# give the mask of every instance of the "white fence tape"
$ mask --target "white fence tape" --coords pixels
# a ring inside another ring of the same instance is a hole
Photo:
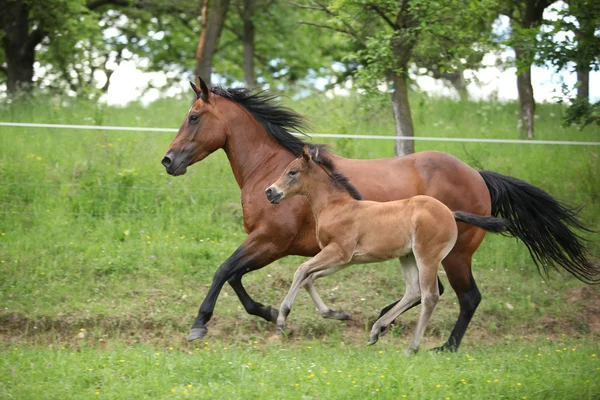
[[[517,144],[540,145],[568,145],[591,146],[599,146],[600,142],[566,141],[540,140],[522,140],[500,139],[470,138],[427,137],[404,137],[373,135],[322,134],[318,133],[307,133],[310,137],[317,138],[341,138],[365,140],[402,140],[425,141],[452,142],[481,143],[496,143]],[[34,123],[0,122],[0,126],[38,128],[65,129],[99,130],[110,131],[130,131],[153,132],[162,132],[175,133],[179,129],[169,128],[157,128],[135,127],[84,125],[48,124]],[[294,133],[298,136],[304,136],[300,134]]]

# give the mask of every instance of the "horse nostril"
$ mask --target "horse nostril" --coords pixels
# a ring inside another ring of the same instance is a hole
[[[172,161],[170,157],[166,156],[164,156],[161,162],[163,166],[168,167],[171,165]]]
[[[271,196],[273,191],[271,190],[273,189],[269,188],[267,190],[266,188],[266,193],[267,197],[270,197]]]

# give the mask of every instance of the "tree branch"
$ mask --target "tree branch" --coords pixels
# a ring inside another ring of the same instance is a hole
[[[366,46],[366,42],[359,35],[352,31],[339,28],[332,27],[327,25],[320,24],[306,21],[299,21],[296,23],[301,24],[308,25],[331,30],[338,32],[347,34],[353,37],[359,41],[362,45]]]
[[[105,5],[126,6],[130,6],[130,2],[127,0],[92,0],[87,2],[87,8],[91,10],[94,10],[101,7]]]
[[[322,11],[325,11],[325,9],[320,6],[320,7],[305,5],[293,2],[294,1],[287,0],[288,3],[296,7],[306,9]]]
[[[376,12],[392,29],[397,30],[398,26],[390,19],[380,7],[372,3],[367,5],[368,8],[370,8]]]

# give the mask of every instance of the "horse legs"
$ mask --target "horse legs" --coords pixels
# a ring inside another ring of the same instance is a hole
[[[218,296],[223,286],[227,280],[233,281],[232,287],[246,308],[254,311],[258,315],[268,320],[273,320],[277,311],[269,307],[265,307],[251,299],[241,284],[241,277],[244,273],[261,268],[281,257],[281,252],[277,250],[275,245],[259,233],[253,232],[215,272],[212,283],[207,294],[200,307],[187,341],[201,338],[207,334],[206,323],[211,319]]]
[[[376,321],[371,330],[369,340],[370,344],[375,344],[378,340],[378,338],[387,332],[389,325],[399,316],[406,311],[420,303],[421,299],[421,291],[419,281],[419,272],[414,255],[412,253],[408,255],[400,258],[403,277],[405,284],[405,293],[402,299],[398,302],[394,303],[390,309]]]
[[[421,341],[425,332],[426,327],[439,298],[438,287],[436,283],[437,279],[437,269],[441,259],[430,258],[423,260],[419,256],[417,260],[419,271],[419,281],[421,292],[421,300],[422,306],[419,320],[416,327],[413,339],[406,351],[407,356],[417,352]]]
[[[278,314],[278,310],[269,305],[267,306],[252,299],[245,289],[241,281],[243,276],[247,273],[262,268],[268,264],[258,266],[254,265],[252,269],[247,269],[238,273],[232,278],[228,280],[228,282],[238,297],[248,314],[254,315],[262,318],[270,322],[276,322]],[[269,262],[270,263],[276,260],[276,259]]]
[[[331,319],[340,320],[348,320],[352,317],[347,313],[342,311],[338,311],[332,310],[324,303],[314,287],[314,280],[321,277],[329,275],[339,270],[338,268],[331,268],[326,270],[320,271],[310,275],[305,279],[302,285],[307,291],[312,299],[322,317]]]
[[[396,304],[398,304],[400,300],[397,300],[382,309],[378,318],[380,318],[393,308]],[[439,294],[440,296],[444,293],[445,289],[438,276],[437,282]],[[412,305],[405,311],[407,311],[416,306],[422,303],[420,297],[417,302],[416,302]],[[386,330],[382,332],[380,336],[383,336],[387,330],[387,327]]]
[[[460,344],[468,326],[482,298],[473,277],[471,269],[471,256],[467,256],[462,254],[456,254],[450,253],[442,263],[446,271],[450,283],[456,293],[460,308],[460,312],[455,325],[446,343],[441,346],[433,349],[437,351],[456,351]]]
[[[285,322],[290,311],[298,291],[306,278],[312,274],[327,269],[332,269],[348,262],[349,258],[344,256],[342,251],[335,245],[329,245],[322,249],[317,255],[301,265],[299,267],[294,275],[294,278],[287,295],[281,305],[279,314],[277,320],[277,332],[284,332]]]

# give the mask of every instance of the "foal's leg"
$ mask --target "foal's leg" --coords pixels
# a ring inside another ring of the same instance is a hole
[[[322,317],[325,318],[340,320],[348,320],[352,317],[347,313],[343,311],[339,311],[331,310],[322,300],[314,286],[314,280],[318,279],[318,278],[332,274],[340,270],[339,266],[321,271],[312,274],[305,279],[302,285],[307,291],[312,299]]]
[[[277,320],[277,332],[284,332],[285,322],[297,293],[305,279],[311,274],[326,269],[344,264],[348,261],[339,247],[335,245],[329,245],[322,249],[317,255],[301,265],[296,272],[291,286],[284,300],[281,305],[279,314]]]
[[[415,331],[413,339],[406,351],[408,356],[417,352],[429,320],[436,305],[439,298],[439,294],[437,282],[437,270],[442,258],[435,256],[422,258],[417,255],[417,262],[419,270],[419,280],[421,292],[421,299],[422,307],[419,320]]]
[[[398,304],[400,300],[397,300],[382,309],[378,318],[380,318],[393,308],[396,304]],[[445,289],[438,276],[438,287],[440,297],[443,293],[444,293]],[[420,304],[421,302],[419,297],[419,300],[406,310],[407,311],[412,308]],[[385,332],[384,330],[380,336],[382,336]]]
[[[378,340],[379,336],[385,334],[390,324],[400,315],[409,309],[420,303],[421,299],[421,291],[419,283],[419,272],[414,254],[410,254],[400,258],[403,276],[405,284],[405,293],[402,299],[391,307],[391,309],[378,319],[373,326],[370,333],[369,342],[374,345]]]

